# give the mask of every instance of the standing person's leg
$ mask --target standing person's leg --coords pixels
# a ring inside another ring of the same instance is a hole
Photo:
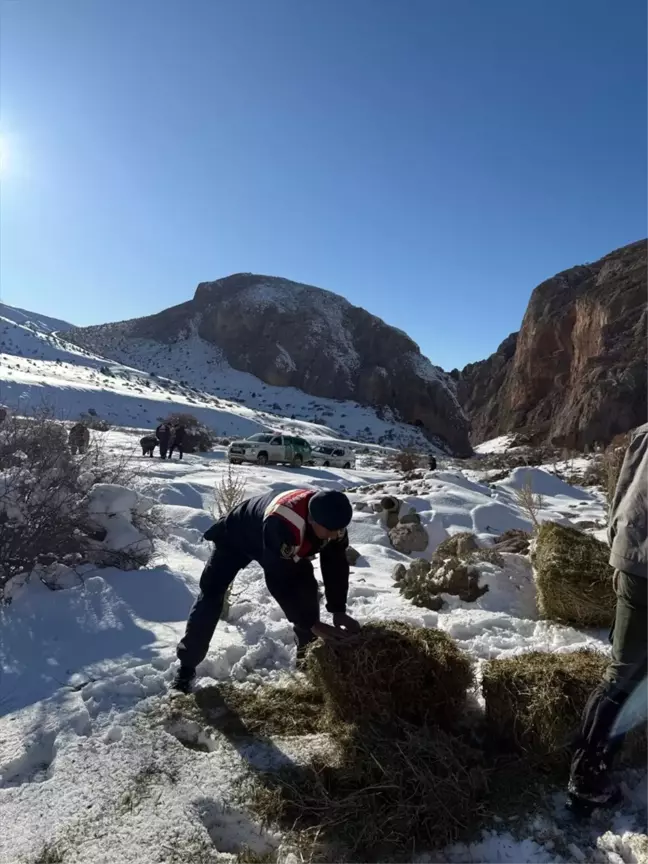
[[[178,444],[177,447],[179,455],[179,459],[182,460],[183,456],[183,446],[182,444]]]
[[[618,571],[615,575],[617,602],[612,639],[612,658],[602,682],[593,692],[583,714],[577,747],[572,760],[569,788],[573,806],[584,802],[583,811],[587,813],[588,805],[605,804],[610,797],[609,774],[614,756],[622,742],[623,736],[614,735],[614,724],[629,696],[647,674],[647,606],[648,582],[645,578]]]
[[[167,455],[167,442],[162,440],[159,441],[160,457],[162,460],[166,459]]]
[[[238,572],[249,564],[251,559],[244,554],[221,545],[214,549],[203,571],[200,581],[200,592],[193,605],[188,618],[185,633],[177,648],[177,655],[182,668],[193,671],[206,655],[223,607],[223,603],[226,592]]]
[[[288,619],[293,625],[297,647],[297,665],[303,660],[306,648],[316,638],[311,630],[312,626],[320,621],[320,604],[318,588],[312,565],[309,561],[303,561],[297,565],[289,576],[266,576],[266,584],[271,594],[280,606]]]

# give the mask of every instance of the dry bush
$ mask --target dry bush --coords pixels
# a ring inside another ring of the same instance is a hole
[[[609,627],[614,619],[616,599],[612,584],[613,569],[609,566],[609,548],[598,540],[573,528],[550,522],[541,525],[533,557],[534,572],[538,595],[538,606],[542,617],[578,627]]]
[[[88,413],[80,413],[80,421],[89,429],[96,431],[106,432],[111,429],[111,425],[105,420],[95,415]]]
[[[404,448],[393,456],[393,460],[392,460],[394,469],[404,474],[407,474],[415,470],[419,467],[420,460],[418,454],[411,448]]]
[[[141,548],[115,551],[101,550],[109,560],[96,561],[100,543],[107,533],[94,523],[87,506],[87,492],[95,482],[125,484],[126,476],[119,461],[112,460],[96,441],[81,456],[73,457],[69,449],[67,431],[63,425],[53,420],[51,412],[44,409],[33,417],[23,419],[9,414],[0,427],[0,601],[4,596],[4,590],[10,579],[22,574],[29,575],[35,568],[60,563],[75,567],[87,561],[133,568],[148,562],[151,553],[145,556]],[[136,527],[150,538],[156,533],[157,513],[138,514]]]
[[[422,724],[433,722],[451,729],[456,723],[456,716],[465,705],[467,690],[474,684],[470,660],[458,647],[454,640],[442,631],[418,627],[401,622],[368,623],[358,636],[339,643],[317,641],[307,654],[308,675],[314,686],[324,692],[327,708],[331,716],[342,722],[389,724],[402,721]]]
[[[244,476],[234,470],[229,462],[227,470],[216,483],[214,489],[214,498],[213,513],[216,518],[220,518],[227,515],[232,509],[245,500],[246,494],[246,484]]]
[[[542,495],[534,493],[531,480],[528,476],[522,486],[515,494],[518,505],[528,516],[534,527],[534,531],[538,531],[540,527],[538,516],[539,511],[544,508],[544,500]]]

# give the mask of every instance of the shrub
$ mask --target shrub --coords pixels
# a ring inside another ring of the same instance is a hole
[[[394,469],[404,474],[410,473],[419,467],[419,458],[415,451],[411,448],[405,448],[393,456]]]
[[[538,513],[544,506],[544,500],[541,494],[534,494],[532,485],[531,478],[527,477],[520,489],[515,492],[517,502],[520,507],[528,516],[534,527],[534,531],[538,531],[540,526],[538,518]]]
[[[104,542],[107,534],[90,512],[88,490],[101,480],[114,484],[127,479],[121,462],[114,461],[95,443],[79,457],[72,457],[67,441],[67,430],[45,411],[31,418],[7,417],[0,427],[0,601],[4,598],[6,586],[15,576],[24,575],[27,579],[37,568],[42,571],[58,562],[75,567],[90,561],[103,565],[108,563],[131,567],[140,566],[150,558],[150,549],[145,560],[141,548],[110,548]],[[139,536],[153,537],[157,513],[134,513],[132,528]]]
[[[218,518],[225,516],[236,506],[244,501],[246,496],[246,485],[244,477],[238,472],[234,471],[231,464],[228,464],[227,470],[216,483],[214,489],[214,505],[213,509],[214,515]]]
[[[111,428],[110,424],[105,420],[96,416],[96,412],[91,414],[90,410],[88,413],[80,413],[80,421],[88,428],[97,431],[105,432],[110,430]]]
[[[609,548],[598,540],[573,528],[549,522],[541,526],[538,535],[533,560],[538,597],[538,605],[542,617],[578,627],[599,627],[610,626],[614,618],[616,599],[612,584],[613,570],[608,563]]]

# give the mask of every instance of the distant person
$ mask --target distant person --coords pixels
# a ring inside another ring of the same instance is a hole
[[[597,807],[613,806],[620,798],[619,791],[610,784],[610,773],[614,757],[620,748],[626,729],[621,715],[628,698],[636,689],[642,705],[646,707],[647,641],[648,531],[648,423],[633,432],[622,466],[610,510],[609,537],[611,547],[610,564],[615,568],[614,585],[617,598],[615,618],[612,634],[612,656],[603,680],[593,692],[584,711],[576,749],[572,761],[568,793],[568,805],[577,816],[588,816]]]
[[[156,430],[156,436],[160,450],[160,456],[162,459],[166,459],[171,437],[171,430],[170,425],[164,422],[159,424]]]
[[[437,466],[437,461],[434,455],[431,454],[428,456],[429,470],[432,471],[436,470]]]
[[[146,435],[140,439],[140,443],[142,447],[142,455],[145,456],[153,457],[155,448],[158,444],[157,436],[153,435]]]
[[[177,655],[181,664],[173,683],[174,688],[186,693],[190,690],[197,666],[205,657],[222,610],[226,593],[238,572],[254,560],[263,566],[267,588],[293,626],[296,639],[298,663],[302,660],[307,645],[316,638],[339,639],[361,630],[358,622],[346,613],[349,573],[346,551],[348,546],[347,527],[352,517],[352,508],[347,496],[338,491],[319,491],[295,489],[279,493],[274,492],[244,501],[215,523],[204,535],[215,547],[201,575],[200,592],[190,612],[185,633],[177,648]],[[311,560],[319,553],[328,611],[333,615],[333,626],[321,623],[318,587]]]
[[[178,451],[180,461],[183,457],[183,453],[185,437],[185,428],[181,423],[173,426],[171,434],[171,439],[169,453],[169,458],[172,457],[174,450]]]
[[[82,454],[86,452],[89,446],[90,438],[90,433],[88,428],[84,423],[78,422],[70,428],[68,440],[72,455],[76,455],[78,453]]]

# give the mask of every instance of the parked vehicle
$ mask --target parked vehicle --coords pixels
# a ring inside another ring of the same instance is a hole
[[[350,448],[339,445],[334,446],[326,445],[319,445],[312,450],[312,457],[313,464],[328,467],[338,467],[346,469],[355,468],[356,462],[355,454]]]
[[[233,441],[228,447],[228,459],[233,464],[240,464],[244,462],[250,462],[262,465],[284,463],[299,467],[308,462],[312,462],[312,447],[305,439],[298,436],[288,435],[281,433],[258,433],[244,440]]]

